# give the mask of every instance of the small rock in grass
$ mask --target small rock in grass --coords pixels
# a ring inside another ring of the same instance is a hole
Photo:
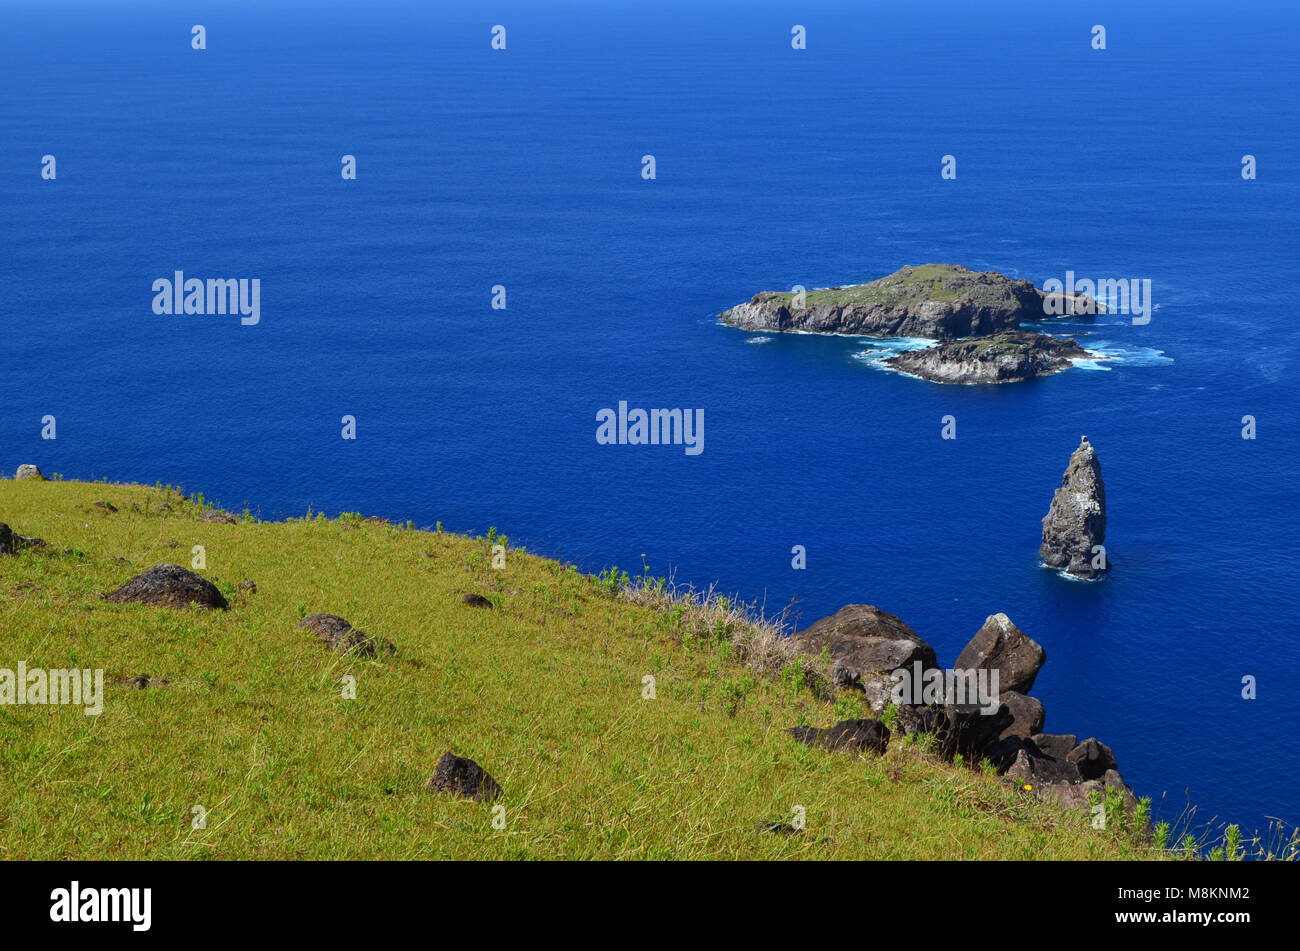
[[[308,617],[298,624],[298,629],[306,629],[315,634],[319,642],[333,650],[345,653],[354,652],[359,656],[373,657],[380,653],[393,654],[397,650],[394,644],[382,638],[372,638],[363,631],[357,630],[344,618],[333,615],[318,613]]]
[[[805,745],[830,750],[843,750],[870,751],[879,754],[885,752],[890,736],[890,731],[880,720],[866,718],[841,721],[828,729],[809,727],[790,727],[786,732]]]
[[[440,760],[426,787],[432,792],[449,793],[476,801],[493,801],[503,793],[501,787],[481,766],[472,760],[454,755],[448,751]]]
[[[169,685],[169,681],[161,678],[151,678],[146,674],[141,674],[134,677],[127,678],[114,681],[114,684],[130,686],[136,689],[143,690],[152,687],[160,687]]]

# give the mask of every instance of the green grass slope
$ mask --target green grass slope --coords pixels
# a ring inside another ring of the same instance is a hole
[[[1067,813],[975,769],[941,762],[920,743],[895,739],[882,757],[859,757],[804,748],[783,731],[797,722],[823,726],[855,713],[853,699],[819,700],[798,666],[724,602],[660,598],[662,610],[560,564],[510,549],[503,569],[493,569],[488,540],[401,528],[349,516],[231,524],[202,520],[211,511],[167,489],[72,482],[0,481],[0,521],[49,545],[0,557],[0,668],[103,668],[106,698],[101,716],[70,706],[0,706],[0,858],[268,859],[272,858],[1061,859],[1151,857],[1153,852],[1122,832],[1093,830],[1085,812]],[[177,610],[106,602],[99,596],[161,561],[189,567],[196,544],[207,550],[203,575],[216,583],[232,604],[229,611]],[[503,786],[502,810],[429,792],[424,783],[448,750],[477,760]],[[397,645],[397,655],[371,660],[331,653],[296,625],[314,612],[334,613]],[[144,673],[169,683],[144,690],[112,682]],[[489,596],[492,611],[459,603],[465,591]],[[355,677],[356,700],[343,699],[344,675]],[[656,699],[642,699],[644,676],[655,677]],[[797,806],[805,810],[806,828],[789,827]],[[195,806],[205,810],[206,824],[194,829]]]

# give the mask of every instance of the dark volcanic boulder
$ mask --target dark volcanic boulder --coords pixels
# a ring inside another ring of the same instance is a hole
[[[173,564],[159,564],[132,578],[115,591],[105,596],[108,601],[117,603],[134,602],[171,608],[184,608],[192,604],[209,609],[227,609],[229,604],[214,584],[189,570]]]
[[[465,593],[460,599],[461,603],[469,606],[482,608],[493,609],[493,604],[489,599],[481,595],[474,593]]]
[[[897,668],[909,668],[919,660],[923,670],[938,667],[935,652],[920,636],[898,617],[870,605],[850,604],[829,617],[823,618],[793,635],[792,641],[801,652],[817,657],[825,650],[830,656],[829,668],[823,673],[833,684],[865,690],[873,710],[880,712],[888,702],[892,683],[888,675]]]
[[[803,745],[831,750],[883,753],[887,747],[891,731],[879,720],[867,718],[842,721],[829,728],[799,727],[790,728],[786,731]]]
[[[1087,437],[1083,435],[1080,445],[1071,456],[1062,479],[1061,487],[1056,490],[1048,512],[1042,521],[1042,542],[1039,555],[1045,564],[1084,579],[1097,578],[1109,569],[1109,558],[1103,551],[1093,552],[1094,547],[1103,545],[1106,529],[1106,504],[1105,489],[1098,457]]]
[[[352,652],[360,656],[373,657],[381,652],[391,654],[395,652],[395,645],[382,638],[372,638],[363,631],[354,629],[348,621],[338,616],[319,613],[307,617],[298,625],[298,629],[311,631],[321,643],[333,650],[345,653]]]
[[[942,705],[911,704],[897,705],[897,715],[895,721],[895,730],[903,736],[922,733],[941,734],[946,727],[946,718]]]
[[[1104,798],[1105,790],[1104,784],[1095,780],[1087,780],[1080,782],[1039,783],[1035,790],[1044,798],[1054,799],[1063,808],[1091,808],[1094,793],[1100,802]]]
[[[1023,760],[1018,759],[1013,767],[1007,771],[1006,778],[1018,785],[1027,786],[1039,797],[1052,800],[1064,808],[1077,809],[1091,809],[1104,803],[1109,791],[1116,790],[1122,799],[1124,813],[1132,820],[1139,803],[1136,796],[1115,770],[1109,770],[1102,777],[1079,779],[1077,771],[1061,769],[1058,762],[1031,757],[1022,752]],[[1137,831],[1149,837],[1151,829],[1148,825]]]
[[[1075,764],[1085,780],[1096,779],[1103,779],[1108,771],[1117,771],[1117,763],[1113,751],[1107,746],[1094,738],[1088,738],[1081,742],[1067,755],[1067,759]]]
[[[1021,752],[1030,749],[1026,739],[1004,731],[1004,735],[996,741],[986,746],[982,753],[982,758],[987,758],[999,774],[1005,773],[1013,764]]]
[[[1034,755],[1067,761],[1070,753],[1079,745],[1076,735],[1064,735],[1036,734],[1029,738]]]
[[[1006,703],[1000,703],[994,711],[976,704],[949,704],[944,706],[945,720],[941,750],[947,756],[959,754],[971,761],[978,762],[999,739],[1003,733],[1013,722],[1013,716]]]
[[[1082,782],[1082,777],[1074,764],[1063,758],[1059,759],[1051,756],[1036,756],[1028,749],[1021,749],[1005,775],[1016,782],[1037,786],[1043,786],[1061,783],[1068,784],[1077,784]]]
[[[1061,806],[1069,808],[1089,808],[1104,803],[1108,792],[1113,789],[1119,793],[1125,814],[1131,819],[1139,803],[1138,799],[1116,770],[1110,770],[1101,777],[1084,780],[1080,782],[1061,782],[1045,784],[1038,787],[1037,791],[1046,798],[1054,799]],[[1149,834],[1149,825],[1146,829],[1138,830]],[[1097,802],[1093,802],[1094,794]]]
[[[6,523],[0,523],[0,555],[9,554],[15,554],[25,548],[43,548],[47,545],[43,539],[17,534]]]
[[[988,617],[981,628],[961,652],[955,664],[956,670],[985,669],[998,671],[998,687],[1000,692],[1013,691],[1023,694],[1028,693],[1046,658],[1045,649],[1015,626],[1005,614],[1000,613]]]
[[[1015,691],[1002,691],[1001,700],[1008,708],[1013,718],[1012,724],[1003,731],[1002,738],[1014,736],[1026,739],[1041,732],[1045,724],[1045,711],[1041,702],[1036,699]]]
[[[493,801],[501,795],[502,790],[498,783],[478,764],[472,760],[454,755],[448,751],[440,760],[427,784],[428,790],[439,793],[447,793],[477,801]]]

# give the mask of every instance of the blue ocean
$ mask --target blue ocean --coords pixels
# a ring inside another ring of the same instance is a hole
[[[806,625],[848,603],[868,602],[903,617],[950,663],[990,613],[1004,612],[1048,651],[1036,688],[1051,732],[1096,736],[1114,748],[1125,780],[1169,821],[1195,805],[1197,826],[1300,821],[1294,700],[1300,681],[1297,376],[1300,322],[1287,302],[1300,277],[1299,7],[1290,3],[1124,2],[658,2],[84,3],[0,2],[0,314],[3,358],[0,469],[30,462],[68,478],[173,484],[267,519],[351,510],[476,535],[494,526],[514,543],[594,572],[611,565],[723,590]],[[950,262],[1042,282],[1066,277],[1150,279],[1153,310],[1145,325],[1117,313],[1063,326],[1109,358],[1033,382],[999,386],[941,386],[882,369],[879,340],[751,333],[719,325],[717,313],[761,291],[860,283],[925,262]],[[1082,434],[1096,446],[1107,486],[1109,578],[1075,583],[1039,566],[1040,521]],[[704,410],[703,448],[597,444],[597,411],[619,405]],[[260,279],[260,318],[154,314],[154,280],[187,277]],[[57,439],[41,439],[44,416],[57,417]],[[206,50],[191,49],[193,25],[205,27]],[[791,49],[793,26],[806,28],[806,50]],[[44,155],[57,158],[57,179],[41,177]],[[341,439],[343,416],[355,417],[356,440]],[[342,178],[342,156],[355,157],[356,180]],[[1106,49],[1093,49],[1093,26],[1105,25]]]

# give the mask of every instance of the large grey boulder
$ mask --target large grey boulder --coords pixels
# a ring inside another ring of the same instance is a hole
[[[1106,502],[1105,489],[1097,453],[1084,435],[1080,444],[1071,456],[1060,485],[1055,493],[1047,514],[1042,521],[1042,542],[1039,554],[1044,563],[1079,578],[1092,579],[1099,577],[1110,567],[1108,557],[1103,549],[1093,550],[1104,543],[1106,528]]]
[[[15,481],[22,480],[27,480],[48,481],[39,468],[33,464],[22,464],[18,468],[14,477]]]
[[[1013,718],[1012,724],[1003,731],[1000,738],[1013,736],[1025,739],[1042,732],[1045,724],[1045,710],[1041,702],[1037,699],[1015,691],[1002,691],[1001,700],[1009,710]]]
[[[792,642],[802,652],[818,658],[825,652],[829,657],[827,669],[821,672],[833,685],[861,690],[873,712],[881,714],[890,701],[894,683],[890,675],[895,669],[906,668],[911,672],[914,662],[920,662],[924,671],[938,666],[934,649],[901,619],[872,605],[850,604],[793,635]]]
[[[998,685],[1000,694],[1009,691],[1028,694],[1047,657],[1044,648],[1013,624],[1005,613],[999,613],[987,617],[981,628],[961,652],[955,664],[956,670],[985,669],[998,671]]]
[[[1103,779],[1108,772],[1117,770],[1116,758],[1110,747],[1093,738],[1087,738],[1067,755],[1067,759],[1075,764],[1085,780]]]

